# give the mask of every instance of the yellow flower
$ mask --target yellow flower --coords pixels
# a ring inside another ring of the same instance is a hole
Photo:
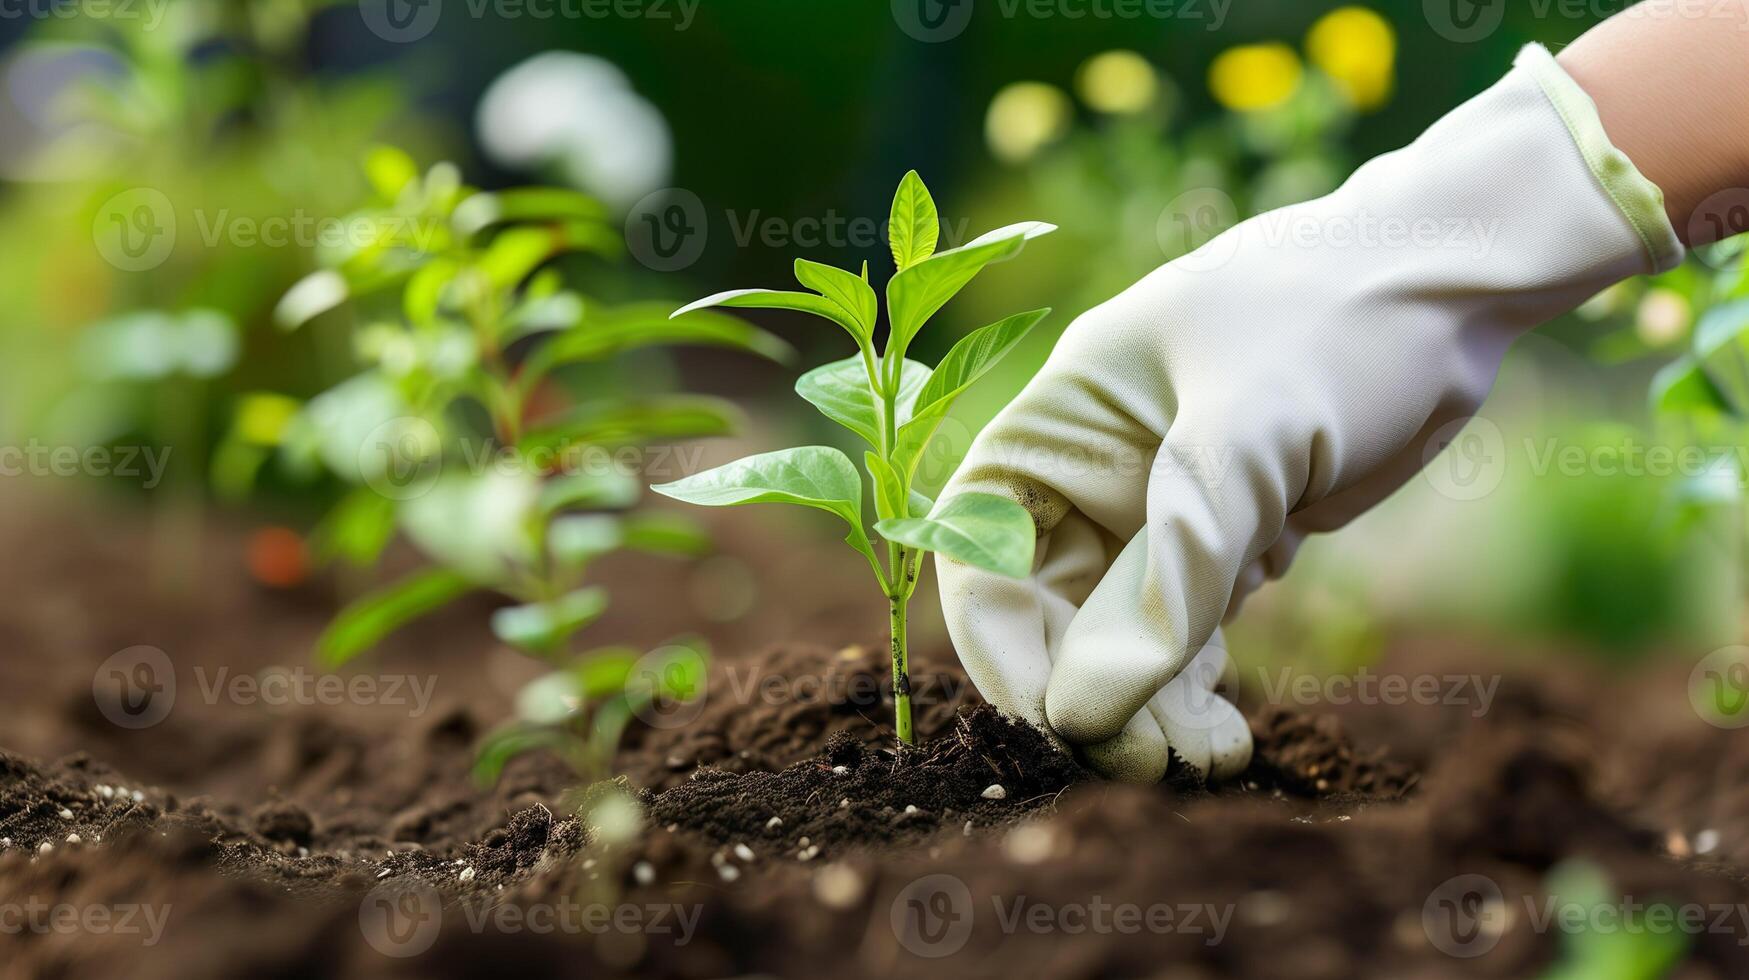
[[[1134,51],[1112,50],[1095,56],[1084,63],[1077,72],[1076,87],[1081,99],[1095,111],[1113,114],[1132,114],[1146,109],[1155,102],[1158,86],[1158,78],[1152,65]]]
[[[1367,8],[1351,6],[1337,9],[1318,20],[1307,34],[1306,49],[1310,61],[1333,80],[1353,105],[1360,110],[1377,109],[1388,100],[1393,87],[1396,40],[1392,27],[1382,16]]]
[[[1003,87],[991,101],[985,120],[986,139],[993,154],[1003,162],[1018,163],[1028,159],[1044,146],[1059,138],[1067,131],[1072,115],[1072,106],[1066,94],[1054,86],[1038,82],[1016,82]]]
[[[1239,46],[1229,49],[1218,56],[1210,67],[1209,84],[1212,94],[1226,108],[1237,111],[1257,111],[1278,106],[1292,96],[1301,81],[1302,68],[1298,55],[1288,46],[1279,42]]]

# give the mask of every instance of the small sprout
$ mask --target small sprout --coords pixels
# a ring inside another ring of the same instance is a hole
[[[875,532],[885,543],[885,565],[868,534],[863,510],[864,484],[853,461],[836,447],[808,446],[757,455],[653,489],[672,498],[700,505],[721,506],[769,502],[805,506],[834,514],[848,526],[846,542],[866,559],[887,601],[896,733],[901,741],[913,742],[906,615],[921,555],[931,551],[1000,574],[1021,579],[1031,571],[1036,533],[1031,515],[1015,499],[967,492],[937,503],[912,488],[917,468],[951,405],[1050,312],[1047,308],[1016,314],[972,332],[955,344],[934,369],[906,357],[910,345],[933,315],[988,265],[1015,256],[1026,240],[1055,230],[1047,223],[1025,222],[992,231],[958,248],[936,252],[940,222],[935,204],[915,170],[903,178],[893,201],[887,232],[896,272],[885,286],[888,333],[884,349],[876,351],[874,339],[881,303],[864,264],[861,274],[798,258],[794,274],[806,291],[746,289],[717,293],[680,309],[676,317],[713,307],[786,309],[809,313],[838,324],[856,342],[858,354],[808,371],[796,383],[797,394],[869,445],[862,462],[875,492]]]
[[[1001,800],[1007,798],[1007,791],[1001,784],[997,783],[988,786],[982,791],[981,795],[984,799],[997,800]]]
[[[380,880],[387,877],[392,874],[392,869],[388,868],[383,868],[376,877]]]
[[[766,823],[764,828],[768,831],[775,831],[779,829],[783,826],[783,821],[781,817],[773,816]]]

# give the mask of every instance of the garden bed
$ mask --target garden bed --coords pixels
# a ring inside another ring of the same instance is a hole
[[[1535,675],[1511,673],[1482,718],[1462,706],[1247,706],[1259,750],[1244,777],[1208,793],[1182,777],[1146,789],[1097,783],[1030,731],[983,709],[944,649],[917,650],[921,748],[896,754],[882,724],[880,626],[833,614],[832,589],[764,583],[817,632],[779,647],[701,623],[717,642],[711,700],[684,725],[632,730],[619,766],[644,799],[646,828],[630,845],[603,851],[566,808],[569,771],[542,755],[516,759],[492,789],[470,778],[474,741],[507,710],[506,661],[487,656],[477,608],[460,607],[400,636],[364,673],[440,677],[426,711],[383,703],[240,703],[233,693],[209,699],[214,673],[296,669],[332,606],[324,588],[275,592],[248,583],[236,533],[209,534],[198,588],[179,601],[147,601],[144,532],[128,523],[97,527],[33,515],[0,525],[0,542],[42,562],[1,572],[0,637],[16,652],[0,668],[0,897],[135,912],[130,928],[0,935],[0,972],[75,978],[452,975],[837,976],[1525,976],[1549,968],[1574,941],[1555,929],[1532,929],[1527,907],[1575,857],[1607,872],[1613,896],[1726,909],[1749,903],[1749,793],[1730,779],[1749,759],[1743,741],[1690,714],[1680,664],[1615,678],[1565,662]],[[177,654],[178,706],[162,724],[132,732],[108,722],[91,699],[92,674],[110,653],[145,642]],[[1499,889],[1507,913],[1484,920],[1485,956],[1452,957],[1423,919],[1431,898],[1457,874],[1482,874]],[[615,615],[646,631],[681,587],[679,566],[652,562],[618,566]],[[1402,639],[1381,671],[1425,673],[1488,671],[1488,654],[1451,640]],[[1690,938],[1687,976],[1742,976],[1749,923]],[[932,930],[906,932],[904,915],[917,904],[948,913]],[[602,927],[586,910],[609,895],[632,927]],[[749,677],[815,677],[816,686],[751,688]],[[1159,910],[1152,925],[1124,930],[1117,909]],[[397,930],[379,912],[410,912]]]

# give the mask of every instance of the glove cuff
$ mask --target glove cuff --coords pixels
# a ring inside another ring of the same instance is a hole
[[[1610,142],[1592,99],[1542,45],[1532,43],[1521,50],[1513,65],[1530,73],[1559,114],[1603,193],[1614,203],[1640,240],[1653,273],[1668,271],[1681,263],[1685,251],[1665,212],[1663,192],[1637,169],[1630,159]]]

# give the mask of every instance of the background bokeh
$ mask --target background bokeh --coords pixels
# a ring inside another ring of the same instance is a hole
[[[726,287],[789,285],[795,256],[889,272],[879,228],[900,174],[919,169],[941,205],[949,243],[1018,219],[1050,220],[1062,229],[981,278],[939,317],[915,350],[930,362],[966,331],[1019,308],[1054,306],[1048,323],[964,404],[948,430],[951,451],[1023,384],[1071,318],[1244,215],[1327,192],[1360,162],[1398,146],[1499,76],[1524,42],[1565,43],[1620,5],[1372,2],[1025,0],[746,0],[585,2],[120,0],[50,5],[0,19],[0,439],[15,447],[174,446],[162,480],[38,476],[101,507],[134,508],[154,523],[173,577],[178,541],[216,512],[275,529],[256,568],[270,584],[310,529],[348,492],[343,476],[297,466],[285,446],[312,398],[366,368],[356,337],[373,313],[327,311],[296,331],[274,322],[289,289],[349,247],[321,238],[336,220],[379,205],[387,178],[364,165],[374,146],[398,146],[420,171],[449,160],[452,178],[486,190],[540,182],[588,192],[630,242],[624,254],[562,258],[595,298],[678,303]],[[1366,663],[1393,629],[1448,629],[1503,646],[1566,646],[1607,660],[1702,651],[1739,639],[1742,443],[1728,410],[1654,410],[1655,375],[1691,351],[1703,316],[1723,334],[1741,324],[1739,259],[1729,242],[1657,281],[1624,284],[1517,346],[1479,424],[1454,455],[1340,536],[1309,545],[1286,582],[1259,595],[1231,639],[1241,659],[1287,652],[1333,670]],[[737,439],[756,448],[839,439],[790,393],[793,371],[729,351],[636,352],[612,367],[567,375],[572,396],[664,386],[732,397],[751,415]],[[800,317],[753,315],[815,362],[845,355],[840,336]],[[1698,451],[1696,465],[1652,463],[1651,446]],[[803,520],[772,525],[830,542],[831,526]],[[925,469],[936,485],[952,467],[952,451]]]

